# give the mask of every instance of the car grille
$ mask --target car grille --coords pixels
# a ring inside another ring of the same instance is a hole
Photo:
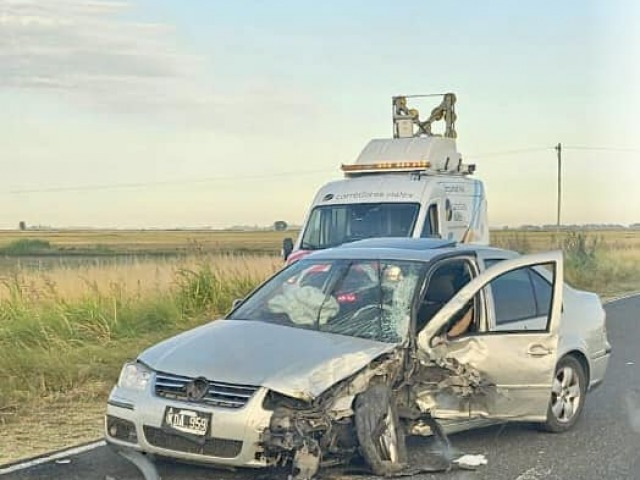
[[[238,385],[209,381],[209,390],[202,400],[197,401],[197,403],[203,403],[214,406],[229,408],[242,408],[249,400],[259,387]],[[186,385],[193,380],[192,378],[158,372],[155,377],[155,394],[160,397],[187,401],[192,401],[187,398],[186,391]]]
[[[237,457],[240,453],[243,445],[243,441],[225,439],[213,437],[204,438],[204,442],[200,443],[169,433],[161,429],[144,425],[143,429],[145,437],[148,443],[156,447],[180,452],[212,456],[223,458],[232,458]]]

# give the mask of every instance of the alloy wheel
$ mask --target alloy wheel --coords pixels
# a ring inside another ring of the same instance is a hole
[[[565,423],[570,422],[578,411],[581,400],[581,392],[580,377],[571,366],[565,365],[557,370],[552,387],[551,410],[558,422]]]

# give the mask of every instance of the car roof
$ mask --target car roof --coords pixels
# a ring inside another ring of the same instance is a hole
[[[343,244],[336,248],[396,248],[416,250],[427,250],[439,248],[452,247],[456,246],[456,242],[452,240],[446,240],[438,238],[406,238],[384,237],[382,238],[370,238]]]
[[[332,248],[313,252],[307,258],[311,260],[348,259],[375,259],[398,260],[408,260],[428,262],[436,258],[444,256],[484,253],[485,256],[493,256],[497,258],[510,258],[519,255],[515,252],[481,245],[461,244],[448,240],[433,238],[372,238],[348,243]]]

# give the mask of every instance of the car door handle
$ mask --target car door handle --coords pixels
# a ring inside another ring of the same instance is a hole
[[[527,354],[533,356],[538,356],[536,357],[544,356],[548,355],[552,353],[552,350],[548,348],[541,344],[531,344],[528,349]]]

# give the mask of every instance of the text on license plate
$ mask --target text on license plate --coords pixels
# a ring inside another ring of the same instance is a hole
[[[211,418],[211,414],[193,410],[171,407],[167,407],[163,419],[163,425],[182,432],[202,436],[206,435],[209,429]]]

